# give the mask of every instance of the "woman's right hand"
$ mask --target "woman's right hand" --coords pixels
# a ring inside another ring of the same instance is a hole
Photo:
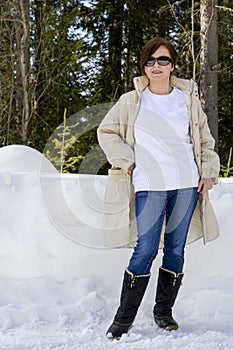
[[[131,177],[136,166],[134,162],[128,169],[128,173]]]

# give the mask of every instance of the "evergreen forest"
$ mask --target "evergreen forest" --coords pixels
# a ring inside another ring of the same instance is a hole
[[[139,60],[141,49],[148,40],[156,36],[164,37],[172,42],[178,51],[179,56],[175,73],[178,77],[195,80],[198,84],[201,101],[208,118],[210,127],[216,142],[216,149],[219,153],[222,165],[221,176],[233,175],[232,149],[233,143],[233,93],[232,89],[233,61],[233,4],[231,0],[142,0],[68,0],[0,0],[0,56],[0,146],[19,144],[30,146],[45,154],[61,172],[75,173],[106,174],[108,164],[98,145],[96,134],[96,128],[107,111],[121,94],[133,89],[133,77],[140,75]]]

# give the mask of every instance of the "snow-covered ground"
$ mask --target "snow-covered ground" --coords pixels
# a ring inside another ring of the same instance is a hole
[[[198,241],[186,247],[185,277],[173,312],[180,325],[179,331],[169,332],[158,330],[153,323],[152,313],[158,268],[161,261],[161,251],[154,264],[148,289],[131,331],[119,341],[110,341],[104,336],[117,308],[123,273],[131,253],[130,249],[105,250],[101,248],[101,231],[102,201],[106,176],[70,175],[56,176],[56,171],[38,152],[22,146],[10,146],[0,149],[0,350],[63,350],[105,350],[109,349],[128,350],[205,350],[233,350],[233,187],[233,181],[229,179],[222,180],[210,193],[221,231],[220,237],[204,246],[202,241]]]

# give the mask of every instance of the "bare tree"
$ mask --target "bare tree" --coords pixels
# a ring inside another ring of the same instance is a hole
[[[217,70],[218,60],[218,41],[217,24],[218,20],[217,7],[217,0],[200,0],[200,16],[201,28],[200,35],[201,43],[200,62],[201,66],[200,75],[200,94],[201,100],[204,110],[208,116],[208,120],[211,131],[215,139],[216,143],[216,149],[217,151],[218,139],[218,74]]]
[[[8,144],[9,133],[11,120],[12,116],[13,103],[14,89],[13,69],[11,68],[15,65],[12,64],[13,60],[11,49],[13,46],[14,38],[13,21],[9,20],[9,7],[7,2],[1,2],[0,29],[0,43],[1,49],[0,58],[0,144],[4,145]]]
[[[14,23],[16,44],[14,48],[14,54],[16,62],[16,85],[17,83],[16,92],[16,107],[19,114],[20,124],[20,132],[23,143],[27,141],[29,136],[31,115],[30,110],[30,94],[29,90],[30,68],[30,53],[29,49],[30,41],[30,34],[29,27],[30,23],[29,18],[29,5],[28,0],[20,0],[15,2],[14,3],[15,19]]]

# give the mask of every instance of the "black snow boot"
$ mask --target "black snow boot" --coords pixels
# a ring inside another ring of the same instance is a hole
[[[148,284],[150,276],[150,274],[146,275],[135,275],[127,269],[125,270],[121,294],[120,301],[120,305],[115,316],[112,324],[106,332],[106,336],[111,339],[117,339],[119,340],[123,333],[127,333],[131,326],[135,318]]]
[[[156,323],[158,327],[169,331],[178,329],[178,325],[172,316],[172,308],[175,302],[183,277],[183,273],[176,274],[175,272],[167,270],[161,267],[159,270],[159,274],[156,295],[155,301],[156,303],[153,310],[155,323]]]

